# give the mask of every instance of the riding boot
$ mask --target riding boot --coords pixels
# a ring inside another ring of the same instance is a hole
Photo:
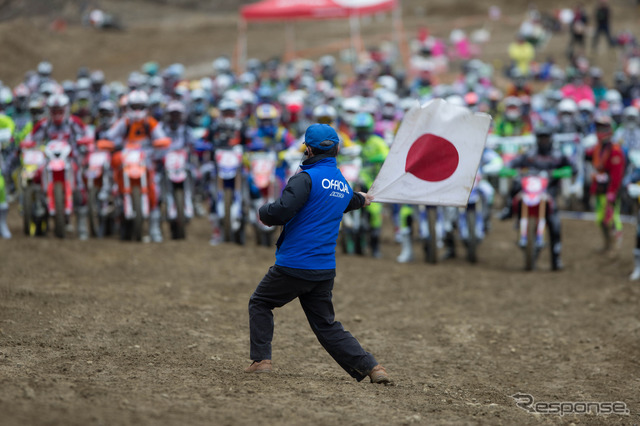
[[[12,236],[7,224],[8,208],[8,203],[0,203],[0,236],[4,239],[10,239]]]
[[[380,229],[372,229],[370,232],[370,244],[372,255],[375,258],[380,258],[382,257],[379,245],[380,241]]]
[[[88,213],[88,206],[81,206],[77,208],[77,226],[78,238],[83,241],[89,238]]]
[[[445,234],[443,241],[445,248],[445,252],[442,259],[451,259],[456,258],[455,239],[453,231],[450,231]]]
[[[402,263],[407,263],[413,261],[413,250],[412,241],[411,228],[403,228],[400,230],[402,250],[400,254],[397,258],[397,262]]]
[[[209,219],[212,227],[212,232],[211,237],[208,243],[213,246],[220,244],[222,241],[222,237],[220,227],[220,220],[217,215],[213,213],[209,215]]]
[[[606,252],[610,250],[611,246],[611,231],[609,226],[603,223],[599,226],[601,226],[601,230],[603,235],[604,243],[603,247],[601,250],[602,252]]]
[[[159,208],[155,208],[157,209],[152,210],[150,214],[149,225],[149,232],[151,240],[158,243],[163,241],[161,226],[161,212]]]
[[[634,261],[635,265],[634,269],[629,277],[630,281],[635,281],[640,280],[640,249],[635,248],[633,252],[634,256]]]
[[[563,269],[563,264],[561,258],[561,251],[562,247],[561,240],[561,234],[560,221],[558,215],[555,213],[550,215],[548,225],[550,237],[551,265],[551,269],[554,271],[559,271]]]

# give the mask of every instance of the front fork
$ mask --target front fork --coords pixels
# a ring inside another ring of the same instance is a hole
[[[546,212],[547,204],[545,199],[540,200],[538,219],[536,230],[536,247],[541,248],[544,246],[544,232],[546,225]],[[521,202],[522,206],[521,210],[520,225],[520,236],[519,245],[523,248],[527,246],[528,236],[528,222],[530,219],[529,210],[529,206],[523,202]]]

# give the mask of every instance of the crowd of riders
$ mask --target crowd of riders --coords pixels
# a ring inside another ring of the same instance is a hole
[[[189,80],[181,63],[162,68],[152,61],[130,74],[126,82],[107,81],[102,71],[80,68],[74,80],[55,81],[52,64],[44,60],[15,87],[0,85],[0,141],[2,145],[0,193],[0,236],[12,238],[6,221],[10,200],[23,217],[25,151],[44,150],[42,186],[51,154],[44,148],[52,141],[65,141],[70,148],[72,213],[65,214],[65,229],[82,239],[114,233],[124,237],[130,230],[126,221],[146,210],[134,205],[134,215],[124,215],[132,192],[126,167],[132,149],[144,157],[142,196],[146,196],[148,225],[142,237],[159,243],[165,238],[164,221],[169,221],[173,239],[185,236],[174,232],[176,203],[188,223],[192,216],[206,216],[211,222],[211,245],[230,240],[243,244],[245,227],[252,224],[258,232],[264,229],[255,216],[255,205],[277,195],[304,157],[301,139],[307,126],[316,122],[334,125],[341,138],[339,162],[350,183],[361,190],[368,190],[386,157],[405,112],[438,97],[471,111],[492,114],[492,127],[475,188],[478,198],[477,223],[461,223],[462,210],[421,206],[372,204],[361,216],[345,220],[342,245],[345,252],[381,256],[380,237],[383,221],[391,220],[401,251],[398,262],[414,260],[413,245],[418,240],[424,242],[425,256],[434,259],[433,247],[443,249],[445,257],[456,257],[456,242],[471,243],[470,229],[480,241],[491,231],[491,209],[500,210],[500,219],[522,218],[522,177],[535,171],[546,175],[548,200],[544,216],[548,230],[552,270],[562,269],[559,207],[595,212],[606,250],[616,250],[622,239],[621,213],[635,212],[639,194],[629,189],[640,180],[640,60],[631,52],[616,74],[609,76],[580,56],[565,68],[549,62],[525,69],[516,64],[503,72],[478,59],[461,60],[455,79],[438,74],[430,38],[425,37],[411,62],[410,72],[401,71],[382,54],[371,55],[369,60],[346,68],[332,56],[288,62],[249,59],[243,72],[235,72],[226,56],[214,59],[210,76]],[[108,151],[109,186],[96,192],[110,213],[109,222],[97,229],[87,174],[90,152]],[[172,162],[165,161],[170,152],[187,152],[187,178],[181,198],[168,196]],[[28,235],[44,235],[49,224],[45,221],[24,224]],[[631,278],[640,280],[640,230],[635,251],[636,267]],[[223,177],[232,157],[223,153],[237,153],[237,171]],[[267,191],[258,169],[266,168],[272,174]],[[509,85],[499,87],[495,80],[506,76]],[[43,197],[52,197],[52,191],[44,187]],[[429,226],[428,217],[433,216],[437,225]]]

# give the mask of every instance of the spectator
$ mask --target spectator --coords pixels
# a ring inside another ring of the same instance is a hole
[[[577,57],[575,50],[577,44],[581,50],[578,54],[584,53],[585,42],[584,39],[587,27],[588,19],[586,12],[581,3],[578,3],[574,11],[574,16],[569,28],[570,30],[570,42],[568,52],[568,56],[571,61],[576,55]]]
[[[610,22],[611,14],[609,5],[607,0],[599,0],[598,4],[595,10],[595,14],[596,30],[592,40],[592,49],[595,53],[601,35],[604,34],[611,48],[615,44],[611,36],[610,29]]]
[[[526,36],[522,33],[519,33],[516,41],[512,42],[509,46],[509,56],[515,67],[517,67],[521,74],[525,76],[528,76],[530,72],[530,65],[535,56],[535,51],[533,45],[526,40]]]

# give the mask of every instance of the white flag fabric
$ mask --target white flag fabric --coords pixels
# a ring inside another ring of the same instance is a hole
[[[375,202],[383,202],[405,204],[438,205],[463,207],[467,204],[486,141],[492,117],[483,113],[473,113],[467,108],[450,104],[441,99],[435,99],[420,107],[414,107],[407,112],[392,144],[389,153],[369,191]]]

